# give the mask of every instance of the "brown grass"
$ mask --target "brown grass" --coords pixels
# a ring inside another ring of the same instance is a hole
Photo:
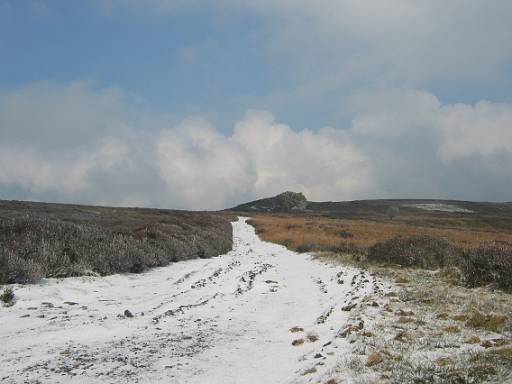
[[[501,330],[506,327],[507,321],[507,317],[504,315],[492,313],[490,314],[485,314],[479,311],[474,311],[471,317],[467,321],[466,325],[474,328],[479,328],[497,332]]]
[[[368,248],[376,243],[390,239],[397,236],[409,237],[418,236],[429,236],[437,238],[444,238],[461,248],[472,249],[476,248],[483,242],[501,241],[512,242],[512,232],[506,230],[489,227],[484,229],[475,229],[468,226],[466,222],[459,220],[445,220],[436,227],[431,220],[422,221],[421,217],[416,217],[414,221],[407,218],[385,222],[381,221],[350,219],[334,219],[312,216],[272,215],[264,215],[260,214],[254,216],[249,222],[256,227],[258,234],[265,240],[284,245],[295,250],[303,248],[334,249],[345,249],[349,251],[359,248]]]

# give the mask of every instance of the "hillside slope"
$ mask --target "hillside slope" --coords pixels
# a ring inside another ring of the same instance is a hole
[[[265,198],[242,204],[241,204],[229,210],[240,212],[303,212],[307,207],[308,202],[305,196],[301,193],[287,191],[276,196],[268,198]]]
[[[274,213],[308,217],[315,216],[322,216],[327,218],[342,219],[368,220],[381,222],[398,221],[408,225],[416,225],[432,227],[479,229],[502,231],[512,231],[512,204],[508,203],[476,202],[456,200],[424,199],[390,199],[314,202],[308,201],[302,193],[286,192],[277,196],[258,200],[233,207],[228,211],[258,214]],[[391,217],[390,212],[395,212]]]
[[[41,277],[62,277],[89,274],[105,275],[122,272],[141,272],[150,267],[162,266],[175,261],[196,258],[207,258],[228,252],[232,247],[232,228],[228,216],[213,213],[177,211],[158,209],[120,208],[11,201],[0,201],[0,283],[22,283],[35,281]]]

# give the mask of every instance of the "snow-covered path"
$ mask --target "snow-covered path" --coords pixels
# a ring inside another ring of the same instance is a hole
[[[362,299],[366,293],[382,290],[381,283],[363,271],[313,260],[310,255],[293,253],[281,246],[261,241],[252,228],[241,219],[234,224],[234,249],[227,254],[212,259],[185,261],[137,275],[116,275],[102,278],[88,277],[45,280],[42,284],[14,287],[19,301],[11,308],[0,308],[0,382],[108,382],[223,383],[303,383],[327,379],[348,342],[338,334],[345,328],[349,314],[348,307]],[[129,310],[134,317],[125,316],[125,310]]]

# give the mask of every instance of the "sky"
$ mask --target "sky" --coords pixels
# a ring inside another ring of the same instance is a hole
[[[289,190],[301,192],[314,201],[378,198],[433,198],[512,202],[512,3],[508,0],[215,0],[0,0],[0,199],[191,209],[219,209]]]

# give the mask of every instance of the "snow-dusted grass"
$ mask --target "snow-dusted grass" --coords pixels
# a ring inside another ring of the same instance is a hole
[[[96,274],[105,275],[128,272],[139,273],[149,268],[167,265],[172,262],[196,258],[207,258],[221,254],[231,249],[232,243],[232,232],[230,222],[221,216],[202,213],[195,213],[164,211],[159,216],[156,210],[120,209],[120,213],[112,212],[107,208],[100,208],[105,215],[87,219],[86,212],[70,218],[61,213],[62,219],[47,217],[40,218],[29,216],[6,218],[5,208],[0,207],[0,261],[0,284],[34,282],[43,277],[63,277],[92,275]],[[82,209],[90,213],[92,207],[82,206],[76,210]],[[73,209],[67,206],[64,210],[69,214]],[[21,209],[15,211],[19,216]]]
[[[327,259],[345,263],[354,264],[395,282],[394,287],[380,302],[378,298],[366,297],[366,304],[353,309],[349,322],[355,325],[347,329],[346,336],[351,350],[339,361],[337,369],[333,371],[333,377],[356,383],[512,383],[512,331],[511,327],[512,305],[512,295],[486,288],[470,289],[450,284],[451,275],[442,272],[403,268],[393,268],[355,262],[348,256],[335,256]],[[357,327],[362,322],[365,327]]]
[[[143,273],[102,277],[78,277],[63,279],[46,279],[35,285],[14,285],[17,301],[14,306],[0,309],[0,381],[8,383],[29,382],[56,383],[108,382],[223,383],[289,383],[332,382],[339,361],[354,348],[343,334],[353,313],[371,295],[381,301],[389,286],[367,271],[326,261],[315,260],[309,255],[292,252],[281,246],[261,241],[244,219],[233,223],[234,246],[232,251],[220,257],[179,262]]]

